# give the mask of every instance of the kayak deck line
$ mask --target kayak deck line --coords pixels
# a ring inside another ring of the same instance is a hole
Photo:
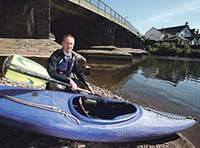
[[[53,106],[45,105],[31,102],[19,99],[15,97],[12,97],[12,96],[0,93],[0,96],[4,98],[11,100],[9,101],[14,101],[14,102],[29,106],[41,109],[46,110],[53,112],[56,112],[61,114],[65,116],[66,117],[70,117],[74,119],[79,124],[81,124],[79,120],[79,119],[72,115],[57,107]]]
[[[158,111],[147,107],[144,107],[144,109],[147,109],[145,110],[153,112],[164,117],[173,119],[178,120],[189,120],[187,119],[191,120],[190,119],[197,121],[198,121],[195,117],[191,116],[174,116],[174,114],[172,114],[168,113],[168,114],[165,112]]]

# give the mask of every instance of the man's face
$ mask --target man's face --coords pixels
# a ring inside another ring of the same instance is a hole
[[[69,36],[70,37],[66,37],[62,42],[63,47],[66,52],[68,53],[72,52],[74,45],[75,41],[74,38],[73,38]]]

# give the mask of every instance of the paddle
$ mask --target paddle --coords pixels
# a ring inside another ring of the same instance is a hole
[[[46,69],[41,65],[27,58],[17,55],[12,55],[10,56],[9,56],[5,59],[3,64],[2,73],[5,77],[14,81],[19,82],[25,84],[36,86],[41,86],[39,85],[45,84],[50,81],[53,82],[64,85],[64,86],[71,87],[70,84],[59,81],[50,77]],[[90,91],[80,88],[77,89],[77,90],[88,93],[90,93]]]

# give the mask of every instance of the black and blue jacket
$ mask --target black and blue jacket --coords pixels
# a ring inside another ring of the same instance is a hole
[[[84,74],[84,73],[79,64],[74,54],[72,52],[72,57],[66,57],[66,56],[63,49],[56,49],[58,50],[54,51],[50,57],[47,62],[47,70],[50,76],[55,79],[64,82],[69,83],[70,79],[70,74],[72,73],[76,74],[77,78],[84,84],[87,86],[90,85]]]

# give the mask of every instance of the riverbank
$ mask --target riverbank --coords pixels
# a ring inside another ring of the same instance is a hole
[[[1,147],[77,147],[103,147],[107,148],[112,147],[123,147],[127,148],[131,147],[146,148],[146,147],[153,148],[153,147],[168,148],[176,147],[181,148],[190,148],[194,146],[189,141],[181,135],[172,135],[174,136],[151,141],[146,141],[138,143],[101,143],[83,142],[77,141],[58,138],[41,135],[26,132],[16,129],[8,127],[1,126],[1,132],[0,143]],[[47,57],[56,49],[62,47],[50,39],[40,39],[36,40],[32,39],[0,39],[0,56],[6,56],[12,54],[19,54],[24,56],[35,57]],[[107,96],[113,98],[124,99],[118,96],[117,96],[108,90],[103,89],[95,86],[93,86],[96,94],[103,96]],[[29,87],[16,83],[12,82],[4,78],[1,78],[0,85],[10,85],[14,86]],[[45,86],[42,86],[39,88],[44,89]]]
[[[45,57],[49,57],[54,50],[62,47],[61,45],[57,43],[52,39],[18,39],[4,38],[0,38],[0,55],[3,56],[7,56],[11,54],[19,54],[24,56]],[[114,46],[92,46],[87,49],[80,49],[76,52],[86,57],[95,58],[99,57],[104,58],[122,59],[120,60],[126,59],[130,60],[131,59],[135,56],[140,56],[144,54],[147,54],[147,52],[141,49],[123,48],[118,48]]]

